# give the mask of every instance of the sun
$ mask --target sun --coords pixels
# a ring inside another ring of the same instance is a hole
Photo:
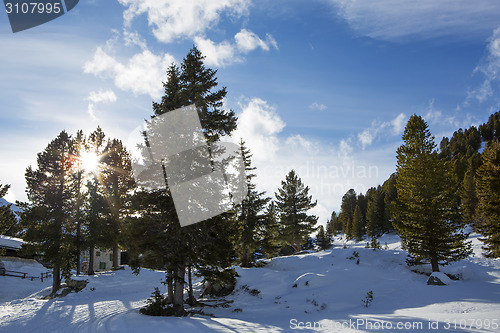
[[[99,158],[95,153],[91,152],[83,152],[80,156],[81,165],[81,169],[88,173],[96,172],[99,166]]]

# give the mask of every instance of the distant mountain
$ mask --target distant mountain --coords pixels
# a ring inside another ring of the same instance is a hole
[[[0,206],[5,206],[11,204],[12,206],[11,205],[11,210],[15,212],[21,211],[21,209],[14,204],[9,202],[3,198],[0,198]]]

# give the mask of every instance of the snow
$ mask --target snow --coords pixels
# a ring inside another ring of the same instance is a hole
[[[24,244],[24,242],[22,239],[8,236],[0,235],[0,248],[4,248],[17,250],[21,248],[22,244]]]
[[[353,332],[373,332],[386,330],[416,332],[500,332],[500,260],[483,258],[478,234],[472,236],[474,255],[467,259],[440,269],[444,273],[460,276],[461,280],[450,280],[448,286],[430,286],[426,284],[428,271],[405,265],[406,252],[402,250],[397,235],[389,234],[379,238],[382,247],[387,243],[387,249],[375,250],[364,248],[366,242],[346,242],[346,250],[342,239],[336,239],[333,247],[327,251],[275,258],[262,268],[236,268],[239,275],[235,291],[224,299],[231,302],[228,307],[205,307],[202,311],[213,316],[197,315],[182,318],[152,317],[139,314],[139,310],[156,287],[166,291],[161,281],[165,277],[164,272],[143,269],[137,277],[129,268],[119,271],[101,273],[92,277],[78,276],[89,281],[88,286],[81,292],[50,300],[43,299],[50,291],[51,279],[42,282],[0,276],[0,332],[228,332],[289,332],[302,327],[307,331]],[[373,291],[373,301],[365,308],[364,301],[369,291]],[[354,251],[359,252],[359,265],[354,255]],[[198,280],[194,287],[198,292],[201,286]]]

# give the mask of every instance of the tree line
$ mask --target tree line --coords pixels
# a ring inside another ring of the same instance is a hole
[[[500,257],[500,152],[499,148],[500,124],[500,111],[490,115],[487,122],[477,127],[473,126],[455,131],[451,138],[443,137],[438,148],[425,120],[421,116],[415,115],[411,116],[402,135],[403,143],[397,150],[397,162],[396,171],[381,185],[371,188],[364,194],[357,194],[352,188],[343,196],[340,213],[333,212],[327,226],[326,234],[334,235],[340,231],[349,239],[362,240],[365,236],[373,239],[384,233],[396,230],[401,237],[403,245],[409,252],[408,264],[430,263],[434,272],[439,270],[439,264],[444,264],[464,258],[471,252],[465,229],[470,226],[483,235],[484,248],[488,257]]]

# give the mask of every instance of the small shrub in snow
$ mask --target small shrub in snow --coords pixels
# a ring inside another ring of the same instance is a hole
[[[371,243],[370,241],[370,246],[373,250],[380,249],[381,249],[381,247],[380,243],[376,238],[372,238]]]
[[[260,293],[261,292],[257,289],[251,289],[247,286],[249,285],[244,285],[240,288],[244,291],[247,292],[251,295],[254,296],[258,296]]]
[[[371,304],[373,300],[373,291],[368,291],[366,297],[362,301],[365,307],[369,307]]]
[[[348,257],[347,258],[347,259],[352,260],[357,259],[355,258],[359,258],[359,252],[357,251],[353,251],[352,256]]]
[[[158,288],[155,288],[155,289],[151,297],[147,299],[147,305],[144,307],[140,309],[140,313],[152,316],[161,316],[165,315],[166,305],[167,307],[167,301],[165,297],[163,296]]]

